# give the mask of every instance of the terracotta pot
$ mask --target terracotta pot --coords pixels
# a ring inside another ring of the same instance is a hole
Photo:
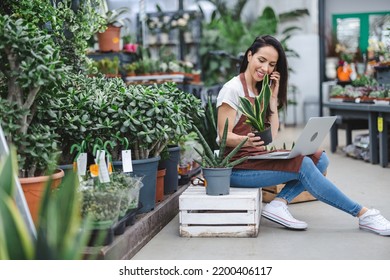
[[[122,76],[119,74],[106,74],[104,75],[108,78],[119,78]]]
[[[37,224],[40,204],[42,198],[45,191],[46,184],[50,177],[51,176],[40,176],[36,177],[19,178],[30,212],[33,220],[35,224]],[[53,190],[59,186],[65,174],[62,169],[58,169],[52,176],[52,180],[51,189]]]
[[[108,26],[108,27],[105,32],[101,33],[98,33],[99,50],[103,52],[109,52],[113,51],[116,52],[120,51],[120,33],[121,27],[112,26]]]
[[[156,190],[156,203],[162,201],[164,198],[164,178],[166,173],[166,169],[159,169],[157,172]]]
[[[195,83],[201,83],[201,75],[199,74],[193,74],[192,78],[193,76],[193,78],[192,82]]]

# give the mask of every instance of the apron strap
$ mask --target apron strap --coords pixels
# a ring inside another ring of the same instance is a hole
[[[248,90],[246,81],[244,73],[240,73],[240,80],[242,84],[244,90],[245,96],[245,97],[249,97],[249,92]]]

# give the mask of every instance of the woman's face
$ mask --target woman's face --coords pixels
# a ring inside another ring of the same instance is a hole
[[[247,70],[249,70],[251,75],[256,82],[262,81],[265,74],[271,74],[275,69],[277,63],[278,57],[278,52],[274,47],[270,46],[265,46],[258,49],[259,50],[255,53],[248,52],[248,66]]]

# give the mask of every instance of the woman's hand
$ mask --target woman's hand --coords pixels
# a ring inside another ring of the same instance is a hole
[[[270,87],[272,92],[272,96],[273,98],[277,99],[278,95],[279,87],[280,73],[276,71],[273,71],[269,76],[271,83]]]
[[[261,138],[259,136],[255,136],[255,134],[250,132],[250,133],[247,134],[248,140],[246,143],[246,146],[249,146],[257,148],[260,151],[264,151],[266,148],[265,144],[264,146],[264,141],[261,141]]]

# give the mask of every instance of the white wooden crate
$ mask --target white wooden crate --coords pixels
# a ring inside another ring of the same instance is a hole
[[[262,204],[261,201],[262,192],[258,189],[244,188],[230,188],[230,195],[215,196],[207,195],[204,187],[190,185],[179,197],[179,204],[180,236],[185,237],[255,237],[258,235]]]

